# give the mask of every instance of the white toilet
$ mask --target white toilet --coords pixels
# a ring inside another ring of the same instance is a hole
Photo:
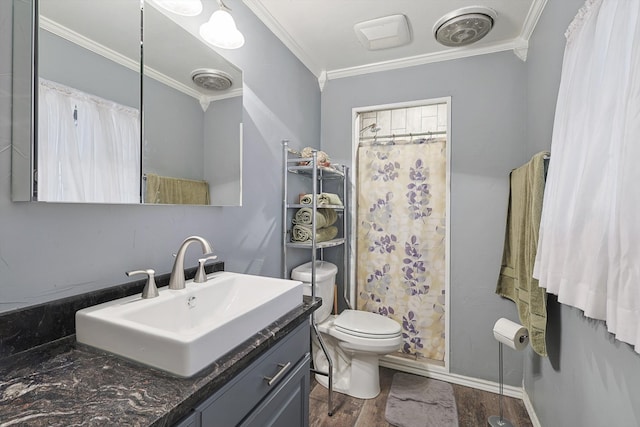
[[[334,285],[337,268],[334,264],[322,261],[316,261],[316,296],[322,298],[323,304],[314,314],[321,335],[333,363],[333,390],[358,398],[367,399],[376,397],[380,393],[378,357],[398,351],[402,345],[401,326],[396,321],[381,315],[364,311],[346,310],[339,315],[331,315],[334,292]],[[305,294],[311,295],[311,262],[295,268],[292,272],[292,279],[305,281]],[[314,334],[312,334],[312,348],[314,365],[317,370],[328,372],[328,362]],[[328,377],[317,374],[316,380],[328,388]]]

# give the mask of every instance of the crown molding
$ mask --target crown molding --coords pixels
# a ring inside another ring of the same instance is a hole
[[[528,53],[528,40],[525,40],[521,38],[517,38],[514,42],[515,45],[513,49],[514,54],[520,59],[524,62],[526,62]]]
[[[394,60],[381,62],[359,66],[327,71],[327,80],[350,77],[365,74],[391,70],[426,64],[451,60],[493,53],[511,50],[522,49],[523,47],[522,40],[517,39],[509,42],[492,44],[474,48],[456,48],[441,52],[427,54]]]
[[[520,38],[528,42],[528,41],[532,35],[545,6],[546,6],[548,0],[534,0],[530,9],[525,19],[520,36]]]
[[[136,72],[140,72],[140,66],[138,62],[131,59],[68,28],[44,16],[39,16],[39,23],[40,28],[58,36],[88,50],[114,62]],[[242,96],[242,88],[227,91],[221,94],[213,95],[203,94],[196,90],[150,67],[144,66],[144,75],[196,99],[201,103],[206,102],[207,104],[213,101],[239,96]]]
[[[139,71],[139,63],[115,51],[84,36],[74,31],[69,29],[50,19],[43,16],[39,16],[39,24],[40,28],[45,30],[73,43],[82,47],[134,71]]]
[[[291,36],[268,11],[259,0],[242,0],[243,2],[267,27],[311,72],[316,77],[321,77],[323,70]]]
[[[319,77],[318,76],[318,81],[321,93],[323,91],[327,81],[327,74],[326,70],[322,70],[322,71]]]

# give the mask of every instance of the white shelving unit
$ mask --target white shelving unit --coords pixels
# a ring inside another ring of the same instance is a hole
[[[322,166],[318,165],[317,151],[313,151],[311,157],[302,157],[300,153],[289,148],[287,140],[283,141],[283,184],[282,243],[283,251],[282,262],[283,278],[290,278],[290,269],[296,266],[288,265],[287,254],[288,250],[305,250],[310,251],[311,261],[311,289],[312,297],[316,297],[316,260],[324,260],[324,250],[341,246],[343,247],[343,262],[342,271],[344,293],[349,288],[347,282],[350,277],[348,273],[349,261],[347,235],[349,229],[348,218],[348,177],[349,167],[342,165]],[[328,181],[338,182],[340,197],[344,205],[326,205],[318,206],[317,197],[313,197],[310,205],[297,203],[289,193],[289,179],[290,173],[300,175],[310,180],[310,193],[315,195],[323,193]],[[318,208],[330,208],[335,210],[342,219],[338,237],[327,241],[317,242],[316,217]],[[302,208],[312,208],[312,237],[310,241],[304,242],[291,241],[292,231],[292,218],[295,211]],[[312,331],[315,335],[328,361],[328,372],[312,369],[313,373],[328,376],[328,401],[329,415],[333,414],[332,396],[333,392],[332,376],[333,372],[333,363],[312,314],[311,319]],[[331,304],[333,301],[324,301],[323,304]]]

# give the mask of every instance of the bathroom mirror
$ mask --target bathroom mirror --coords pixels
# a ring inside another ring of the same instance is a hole
[[[194,35],[175,23],[170,13],[145,0],[20,0],[14,0],[14,128],[12,162],[12,197],[14,201],[95,203],[204,204],[219,206],[241,205],[242,99],[242,72]],[[192,77],[194,73],[203,84],[198,86]]]

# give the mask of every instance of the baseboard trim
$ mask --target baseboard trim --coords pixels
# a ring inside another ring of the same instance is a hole
[[[499,394],[499,384],[495,382],[490,381],[447,372],[445,367],[436,365],[432,366],[395,356],[385,356],[380,359],[380,366],[386,367],[400,371],[414,374],[436,379],[468,387]],[[523,399],[523,388],[504,384],[504,395],[520,399]]]
[[[523,385],[522,392],[523,390],[523,395],[522,399],[530,419],[533,427],[543,427],[539,420],[536,413],[532,403],[528,394]]]

